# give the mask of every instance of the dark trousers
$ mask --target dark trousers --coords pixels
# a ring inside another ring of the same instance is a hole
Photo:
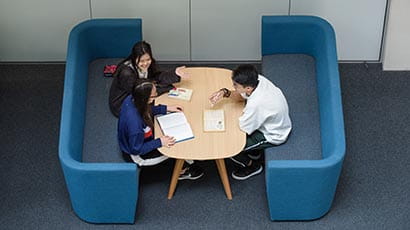
[[[247,136],[245,147],[239,154],[233,157],[234,162],[236,163],[240,162],[242,167],[244,165],[249,165],[252,159],[248,155],[252,155],[256,156],[262,154],[263,156],[263,150],[269,147],[271,147],[276,146],[276,145],[269,143],[261,132],[258,130]]]

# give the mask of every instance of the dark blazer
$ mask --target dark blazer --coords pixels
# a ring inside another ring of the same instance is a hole
[[[109,106],[112,113],[118,118],[122,103],[127,96],[131,94],[134,85],[139,78],[138,72],[131,66],[126,64],[126,62],[122,62],[117,68],[116,72],[114,73],[109,95]],[[175,69],[168,71],[157,71],[154,65],[148,69],[148,79],[156,83],[158,96],[169,91],[169,90],[173,88],[172,84],[180,81],[181,80],[179,76],[175,74]]]

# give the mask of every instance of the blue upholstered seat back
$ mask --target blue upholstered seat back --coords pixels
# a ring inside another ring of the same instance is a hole
[[[136,28],[141,28],[141,20],[137,19],[132,20],[126,19],[121,21],[122,25],[118,26],[118,20],[112,19],[95,19],[74,27],[70,34],[67,52],[67,58],[64,89],[62,115],[60,133],[64,138],[60,138],[60,157],[68,157],[68,155],[73,159],[77,161],[81,161],[82,157],[83,139],[87,98],[88,77],[89,71],[89,63],[98,58],[105,58],[109,57],[113,58],[126,57],[129,53],[134,43],[142,39],[142,33]],[[129,30],[131,25],[136,30]]]
[[[130,50],[134,43],[142,39],[141,19],[95,19],[85,21],[74,27],[70,33],[67,52],[66,67],[60,131],[59,156],[71,202],[74,212],[81,218],[89,222],[98,223],[134,223],[138,194],[138,171],[135,164],[127,163],[82,163],[82,154],[84,139],[84,132],[86,112],[89,67],[89,63],[98,58],[117,57],[124,57],[129,54]]]
[[[332,26],[326,21],[318,17],[310,16],[262,16],[262,41],[263,69],[283,90],[289,101],[289,105],[295,130],[291,135],[287,143],[282,146],[269,148],[265,151],[266,187],[271,220],[309,220],[318,218],[327,213],[331,206],[340,174],[345,152],[345,143],[343,117],[336,49],[335,36]],[[312,78],[312,68],[304,69],[304,61],[285,66],[293,71],[295,67],[306,72],[293,74],[287,79],[277,75],[284,71],[276,71],[274,55],[286,54],[290,55],[303,54],[314,58],[314,78]],[[288,151],[286,160],[276,153],[281,147]],[[306,158],[288,159],[296,154]],[[314,151],[314,159],[309,158]],[[316,82],[316,90],[311,90],[314,86]]]
[[[309,16],[281,16],[271,17],[267,16],[262,18],[262,55],[265,56],[275,54],[304,54],[312,56],[315,60],[315,65],[320,124],[322,157],[325,158],[332,156],[341,159],[344,157],[345,145],[343,115],[340,93],[340,86],[334,32],[332,27],[324,20],[317,17]]]

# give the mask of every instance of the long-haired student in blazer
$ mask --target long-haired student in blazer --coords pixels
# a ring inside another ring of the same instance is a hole
[[[147,79],[156,83],[158,95],[160,95],[168,91],[173,88],[172,84],[178,82],[183,78],[188,78],[189,76],[184,70],[185,66],[178,67],[169,71],[159,71],[152,53],[150,44],[144,41],[142,41],[135,44],[132,49],[131,54],[125,59],[119,63],[116,70],[113,75],[113,81],[111,85],[109,96],[109,104],[111,112],[118,118],[122,103],[127,96],[131,94],[132,88],[138,79]]]
[[[172,147],[175,143],[175,138],[168,136],[162,136],[159,138],[154,138],[153,129],[154,131],[154,123],[153,116],[160,114],[165,114],[168,112],[181,112],[183,108],[177,105],[168,106],[166,105],[153,105],[154,98],[158,96],[156,86],[148,80],[139,80],[132,89],[132,94],[125,98],[120,110],[118,124],[118,139],[120,148],[123,153],[124,159],[128,162],[133,162],[140,166],[150,166],[158,164],[169,158],[160,153],[157,149],[161,147]],[[201,168],[191,162],[191,164],[186,164],[179,179],[190,179],[192,180],[200,178],[204,174]]]

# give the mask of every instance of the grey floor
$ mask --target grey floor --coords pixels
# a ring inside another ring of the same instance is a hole
[[[208,173],[206,177],[199,181],[179,184],[174,199],[168,202],[165,198],[172,161],[167,163],[158,168],[146,170],[141,176],[140,194],[136,222],[132,225],[96,225],[81,221],[72,211],[61,168],[58,159],[58,146],[60,114],[64,74],[64,64],[0,64],[0,206],[0,229],[216,229],[409,229],[410,221],[410,156],[409,152],[410,122],[410,72],[382,72],[380,64],[369,64],[367,69],[364,64],[340,64],[347,148],[342,172],[332,208],[329,213],[322,218],[314,221],[274,222],[269,220],[266,203],[264,177],[259,176],[243,182],[231,181],[234,198],[233,202],[226,200],[214,164],[202,162]],[[163,196],[158,196],[158,190],[165,191]],[[223,67],[234,68],[234,65],[221,65]]]

